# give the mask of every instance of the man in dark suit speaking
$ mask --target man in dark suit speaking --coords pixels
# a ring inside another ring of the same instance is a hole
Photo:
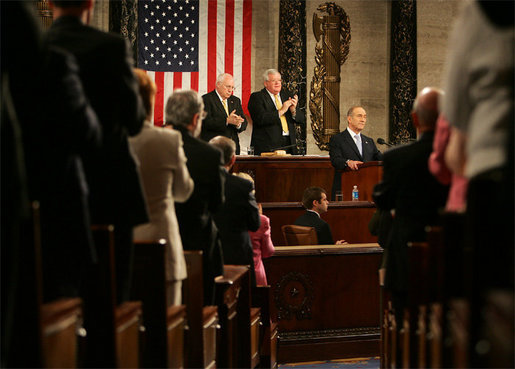
[[[269,69],[263,74],[265,88],[259,91],[252,93],[249,99],[248,108],[252,119],[253,129],[251,141],[255,154],[259,155],[263,152],[271,152],[282,148],[288,153],[297,154],[296,143],[296,130],[295,125],[298,124],[305,126],[305,121],[303,116],[297,113],[298,96],[294,95],[282,90],[282,84],[281,75],[276,69]]]
[[[214,90],[202,96],[204,104],[204,109],[207,114],[202,123],[201,137],[205,142],[216,136],[221,135],[232,139],[236,145],[236,155],[240,155],[240,146],[238,134],[246,130],[248,123],[243,112],[241,102],[239,98],[233,95],[234,85],[234,78],[229,74],[225,73],[219,75],[216,82],[216,86]]]
[[[338,171],[347,168],[354,170],[358,170],[360,164],[369,161],[375,161],[382,160],[382,154],[377,148],[372,138],[362,135],[361,132],[364,128],[366,123],[367,117],[365,109],[360,106],[353,106],[348,110],[347,115],[348,126],[347,129],[332,137],[330,141],[330,157],[332,165],[335,169],[333,182],[332,197],[334,199],[336,191],[341,190],[341,173]]]

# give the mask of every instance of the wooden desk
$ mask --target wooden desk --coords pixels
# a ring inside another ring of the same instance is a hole
[[[334,240],[344,239],[350,243],[364,243],[377,242],[377,237],[371,235],[368,228],[368,224],[376,208],[374,203],[366,201],[346,201],[342,202],[330,202],[328,212],[322,215],[322,219],[329,223],[331,228]],[[300,202],[283,202],[281,203],[262,203],[263,213],[270,218],[271,229],[272,233],[272,240],[275,246],[281,246],[286,244],[281,230],[281,226],[287,224],[292,224],[305,210]]]
[[[272,316],[277,319],[279,330],[278,361],[280,363],[379,355],[380,329],[379,323],[380,314],[378,272],[383,250],[375,243],[340,246],[331,245],[323,246],[298,246],[276,247],[276,255],[264,260],[268,282],[272,286],[274,301],[272,308]]]
[[[363,201],[373,201],[372,195],[374,186],[379,182],[380,182],[383,176],[383,168],[382,161],[373,161],[371,162],[367,162],[359,166],[359,170],[355,171],[348,168],[340,171],[341,175],[341,186],[343,198],[344,201],[352,201],[351,195],[354,184],[358,186],[359,199]]]
[[[301,201],[305,188],[312,186],[318,186],[324,188],[329,195],[331,192],[334,173],[334,169],[331,164],[329,156],[285,156],[271,157],[249,156],[237,156],[236,162],[233,167],[233,172],[244,172],[250,174],[255,181],[256,195],[257,202],[292,202]]]

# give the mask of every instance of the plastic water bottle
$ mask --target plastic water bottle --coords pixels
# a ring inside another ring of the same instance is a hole
[[[358,185],[354,185],[353,187],[352,194],[352,201],[359,201],[359,192],[357,186]]]

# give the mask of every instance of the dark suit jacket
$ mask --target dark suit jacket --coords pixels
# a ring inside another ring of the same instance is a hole
[[[252,93],[249,99],[248,108],[252,119],[253,129],[252,133],[251,144],[254,148],[255,155],[259,155],[263,152],[271,152],[283,146],[282,141],[282,128],[281,123],[277,109],[265,87],[262,90]],[[294,120],[289,110],[284,114],[288,123],[289,135],[289,145],[296,145],[296,132],[295,125],[300,123],[305,129],[305,120],[298,110]],[[294,96],[286,91],[282,90],[280,96],[283,102]],[[290,151],[294,154],[299,153],[294,146]]]
[[[448,188],[440,184],[430,173],[428,169],[428,159],[432,150],[433,133],[423,133],[419,140],[411,144],[394,148],[385,152],[383,161],[384,169],[383,180],[374,189],[374,200],[379,209],[388,210],[395,209],[390,236],[386,244],[386,248],[388,255],[386,263],[386,287],[395,291],[407,291],[409,270],[407,243],[411,241],[425,241],[425,226],[435,224],[438,218],[438,210],[445,205]]]
[[[335,196],[335,192],[341,190],[341,170],[347,167],[346,161],[348,160],[368,162],[369,161],[377,161],[382,160],[382,153],[377,148],[372,138],[361,134],[362,144],[362,156],[360,153],[353,139],[346,128],[345,130],[331,137],[329,145],[330,147],[330,157],[332,166],[335,168],[334,175],[332,193],[332,199],[334,200]]]
[[[87,96],[101,123],[103,134],[103,141],[99,154],[88,154],[84,159],[86,174],[91,191],[90,202],[93,223],[113,223],[125,226],[130,226],[147,222],[148,218],[138,171],[128,143],[127,135],[136,135],[142,128],[145,115],[139,94],[137,82],[132,71],[132,58],[124,39],[117,35],[106,33],[85,25],[77,17],[63,16],[54,21],[47,34],[47,41],[72,53],[77,59],[80,69],[80,76]]]
[[[314,227],[316,231],[318,240],[318,244],[323,245],[330,245],[334,244],[334,240],[332,234],[329,224],[312,211],[307,211],[295,220],[294,224],[297,225],[310,227]]]
[[[240,146],[238,134],[244,131],[247,127],[248,123],[242,109],[241,100],[235,96],[230,96],[227,100],[229,115],[234,109],[236,114],[245,119],[238,130],[234,125],[227,125],[226,122],[227,114],[215,90],[214,90],[202,96],[204,103],[204,108],[207,113],[206,117],[202,122],[201,138],[206,141],[207,141],[216,136],[221,135],[232,139],[236,144],[236,154],[240,155]]]
[[[91,238],[87,201],[88,187],[83,170],[82,155],[97,150],[101,139],[101,129],[97,118],[85,96],[79,76],[77,63],[73,56],[60,49],[42,44],[37,20],[28,5],[23,2],[3,2],[1,6],[2,62],[2,80],[7,82],[13,105],[9,117],[2,116],[2,171],[4,170],[5,154],[4,119],[19,122],[20,133],[23,139],[24,169],[26,169],[29,199],[39,201],[40,213],[43,290],[43,299],[47,301],[61,297],[77,296],[84,269],[96,259]],[[14,179],[2,176],[2,238],[4,242],[4,218],[10,218],[29,206],[28,199],[23,199],[23,205],[13,213],[4,211],[4,205],[20,198],[15,197],[23,187],[21,183],[12,188],[3,184]],[[16,243],[2,242],[2,258],[5,250],[9,251]],[[8,101],[2,90],[2,114]],[[10,287],[21,288],[15,281],[11,281]]]
[[[213,220],[213,214],[219,210],[224,201],[224,176],[222,166],[222,155],[220,150],[194,137],[183,127],[174,128],[181,132],[184,151],[187,158],[187,167],[195,185],[193,193],[185,203],[175,203],[175,208],[184,250],[202,250],[204,267],[204,304],[209,305],[213,303],[214,291],[214,277],[223,274],[223,262],[217,228]]]
[[[260,220],[258,208],[253,192],[253,186],[251,182],[247,180],[225,172],[225,202],[220,211],[215,214],[215,220],[218,227],[221,238],[225,264],[248,265],[251,267],[251,280],[253,285],[255,285],[255,279],[252,244],[248,231],[256,231],[260,225]]]

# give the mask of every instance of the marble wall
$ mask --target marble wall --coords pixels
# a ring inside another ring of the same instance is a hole
[[[367,111],[368,121],[363,133],[376,139],[381,136],[386,139],[388,135],[390,33],[390,0],[335,0],[336,4],[343,8],[349,17],[351,29],[351,40],[349,54],[347,60],[341,68],[340,109],[342,116],[340,123],[341,130],[346,128],[345,113],[351,105],[363,105]],[[417,68],[418,90],[427,85],[440,86],[447,47],[447,41],[450,29],[462,3],[467,0],[417,0],[417,22],[418,64]],[[253,0],[253,91],[262,88],[261,73],[269,67],[277,67],[278,1],[270,0]],[[313,75],[315,39],[312,28],[312,17],[317,8],[324,1],[306,0],[307,41],[307,70],[308,94]],[[307,121],[308,127],[308,155],[328,155],[328,152],[319,150],[311,134],[311,121],[308,113]],[[246,147],[250,134],[250,129],[240,136]]]

